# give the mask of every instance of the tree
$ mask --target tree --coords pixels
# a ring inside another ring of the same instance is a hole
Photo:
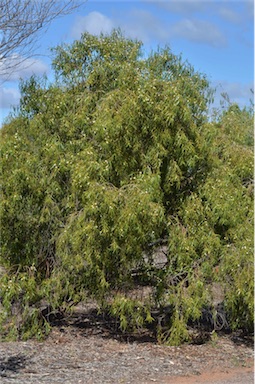
[[[7,77],[13,69],[33,54],[36,45],[39,32],[47,28],[52,21],[56,18],[70,13],[82,4],[83,2],[72,0],[63,1],[43,0],[34,1],[28,0],[6,0],[1,2],[0,9],[0,58],[1,62],[0,73],[1,77]]]
[[[7,272],[1,278],[0,296],[3,309],[0,320],[4,334],[25,338],[35,334],[41,336],[50,328],[40,309],[45,301],[53,310],[66,309],[88,296],[96,299],[101,309],[117,318],[122,329],[136,329],[154,321],[158,339],[174,345],[192,338],[187,325],[199,320],[204,309],[213,306],[213,283],[219,284],[225,297],[223,304],[228,313],[230,326],[251,329],[253,323],[252,224],[252,155],[250,134],[252,115],[233,106],[215,122],[207,122],[207,109],[211,96],[210,86],[205,76],[195,71],[191,65],[172,53],[169,47],[152,52],[146,59],[142,55],[142,43],[125,38],[119,30],[109,35],[93,36],[87,33],[70,45],[56,47],[53,63],[56,75],[56,84],[48,84],[46,80],[33,77],[21,85],[20,111],[3,128],[1,132],[3,186],[1,204],[2,232],[2,252],[0,262]],[[142,299],[134,296],[134,290],[145,284],[150,294]],[[152,317],[155,310],[164,312],[168,311],[163,325]],[[165,248],[163,262],[157,256],[163,244]],[[233,125],[236,132],[243,132],[238,136],[231,131]]]

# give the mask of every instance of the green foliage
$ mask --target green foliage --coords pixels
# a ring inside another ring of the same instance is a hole
[[[142,178],[119,189],[110,184],[101,184],[92,181],[88,190],[83,192],[82,199],[83,208],[79,211],[70,216],[57,244],[59,254],[63,261],[70,265],[70,258],[72,258],[76,269],[80,269],[79,274],[84,275],[84,283],[89,291],[99,293],[123,284],[130,279],[130,271],[139,263],[143,251],[148,243],[155,239],[157,235],[161,233],[164,222],[164,213],[162,207],[157,203],[153,201],[153,184],[150,192],[145,189],[145,185],[149,189],[154,180],[150,179],[148,183]]]
[[[27,273],[18,272],[14,275],[10,276],[6,275],[1,278],[1,290],[2,304],[0,322],[1,320],[1,337],[7,336],[8,339],[14,339],[20,336],[25,339],[32,336],[35,336],[40,339],[43,335],[49,326],[45,320],[39,316],[39,309],[35,306],[40,300],[42,298],[40,290],[37,286],[35,278],[35,267],[32,265]]]
[[[120,326],[121,330],[128,331],[133,331],[143,327],[146,322],[148,324],[154,322],[150,312],[150,308],[146,306],[144,302],[126,297],[119,294],[116,294],[113,301],[110,306],[109,310],[110,314],[116,318],[120,320]]]
[[[213,124],[214,137],[211,143],[212,152],[217,165],[208,176],[207,180],[201,189],[201,197],[205,204],[208,217],[215,232],[221,240],[221,250],[218,262],[218,274],[215,278],[222,283],[225,293],[225,307],[229,315],[232,329],[241,328],[252,331],[254,322],[254,308],[253,297],[254,287],[253,228],[253,149],[252,145],[253,115],[246,109],[242,110],[236,105],[231,105],[228,110],[223,113],[218,124]]]
[[[21,99],[19,112],[1,130],[2,176],[1,219],[2,250],[0,264],[8,272],[0,276],[0,296],[2,308],[0,322],[2,336],[27,338],[33,336],[40,338],[46,335],[50,328],[46,318],[42,316],[41,308],[47,304],[54,310],[65,310],[81,300],[92,296],[118,320],[123,330],[138,329],[152,321],[151,311],[155,308],[170,307],[171,311],[166,327],[158,326],[158,339],[175,346],[190,339],[187,324],[200,318],[203,306],[210,306],[213,300],[211,286],[214,281],[220,283],[225,293],[225,308],[229,312],[232,327],[250,329],[253,321],[253,225],[253,210],[252,113],[233,104],[214,122],[207,122],[207,108],[211,98],[211,90],[205,76],[196,72],[189,63],[185,63],[167,47],[151,53],[146,59],[142,55],[142,43],[125,38],[118,30],[109,35],[93,36],[85,33],[79,41],[56,48],[53,63],[56,75],[56,84],[48,84],[47,80],[34,77],[21,84]],[[163,238],[168,248],[165,265],[158,267],[150,246]],[[149,285],[152,293],[148,300],[133,300],[131,292],[140,283]]]

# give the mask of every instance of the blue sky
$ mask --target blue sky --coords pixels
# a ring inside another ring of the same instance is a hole
[[[253,1],[221,0],[178,0],[108,1],[88,0],[79,11],[54,21],[48,30],[41,33],[35,57],[25,61],[22,65],[9,75],[9,79],[1,84],[0,93],[0,125],[9,112],[11,105],[17,105],[19,101],[19,92],[18,88],[19,78],[27,78],[33,74],[40,75],[46,74],[52,79],[50,48],[65,42],[71,42],[75,39],[79,39],[81,33],[87,31],[93,34],[97,34],[101,32],[110,33],[113,28],[121,28],[127,37],[136,38],[143,41],[145,53],[160,46],[169,45],[174,54],[182,54],[183,59],[189,61],[195,69],[207,75],[212,85],[216,89],[215,106],[219,105],[220,96],[221,92],[227,92],[231,101],[236,102],[241,106],[248,105],[252,95],[249,89],[254,88],[254,14]],[[0,82],[4,80],[0,74]]]

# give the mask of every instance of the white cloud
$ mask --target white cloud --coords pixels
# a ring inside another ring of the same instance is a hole
[[[111,31],[114,27],[113,21],[106,16],[101,13],[97,12],[90,12],[89,14],[83,17],[79,16],[76,20],[75,24],[72,31],[72,36],[75,38],[80,38],[80,35],[85,32],[88,32],[94,35],[99,35],[101,32],[106,33],[110,33]]]
[[[4,81],[16,81],[22,78],[29,78],[32,74],[41,75],[46,72],[47,72],[49,68],[47,64],[41,60],[32,58],[24,58],[19,55],[12,55],[11,57],[0,61],[0,79]]]
[[[234,10],[229,7],[223,6],[221,7],[219,7],[218,12],[219,16],[225,20],[231,23],[238,23],[242,21],[242,19],[241,14]]]
[[[127,16],[126,14],[125,22],[120,26],[126,35],[132,38],[136,38],[142,40],[145,44],[152,39],[158,39],[159,41],[163,41],[167,40],[168,36],[168,31],[166,26],[161,20],[157,18],[151,13],[145,10],[133,9]]]
[[[188,40],[194,42],[208,44],[215,47],[224,47],[227,42],[225,37],[221,31],[217,27],[215,24],[205,21],[199,20],[183,19],[172,26],[171,30],[171,34],[175,37],[180,37]]]
[[[200,0],[195,1],[193,0],[188,0],[182,1],[178,0],[164,1],[154,1],[156,0],[152,1],[151,2],[160,7],[170,12],[187,15],[188,14],[190,15],[195,13],[204,11],[212,2]]]
[[[249,22],[254,16],[254,2],[251,0],[239,1],[241,0],[169,0],[162,0],[158,1],[154,0],[150,0],[150,3],[160,8],[165,10],[170,13],[178,14],[180,16],[189,17],[200,16],[207,17],[208,14],[216,16],[217,18],[229,23],[235,24]]]
[[[33,74],[37,75],[41,75],[49,71],[48,65],[41,60],[32,58],[26,58],[26,59],[19,55],[12,55],[10,58],[0,61],[0,126],[6,117],[10,113],[11,107],[18,106],[20,98],[20,94],[17,83],[21,78],[24,79],[28,78]]]
[[[110,33],[115,28],[120,28],[126,36],[136,39],[140,39],[145,43],[154,38],[158,39],[161,41],[165,41],[168,37],[167,27],[157,18],[153,14],[146,10],[133,9],[125,15],[125,18],[121,17],[117,19],[111,19],[103,14],[98,12],[91,12],[87,15],[83,17],[78,17],[72,30],[72,36],[75,38],[79,38],[81,34],[86,31],[97,36],[101,33]]]
[[[128,16],[126,14],[125,23],[120,26],[127,35],[133,38],[139,38],[145,43],[154,39],[160,42],[167,43],[174,38],[182,38],[195,43],[201,43],[216,47],[223,47],[227,45],[227,40],[225,36],[221,31],[216,24],[203,20],[191,18],[186,18],[174,23],[170,23],[156,17],[155,15],[148,11],[140,10],[133,10]],[[194,7],[193,3],[188,2],[191,6]],[[176,6],[180,6],[180,4],[176,2]]]
[[[11,107],[15,107],[19,104],[20,94],[18,90],[19,89],[14,88],[0,87],[0,126],[2,125],[9,114],[11,110]]]
[[[254,16],[254,1],[252,0],[246,0],[248,1],[244,2],[244,12],[247,18],[248,19],[253,20]]]
[[[220,105],[220,101],[222,98],[221,94],[225,92],[228,96],[231,103],[236,103],[241,107],[247,106],[249,104],[249,100],[253,98],[252,94],[251,89],[254,89],[254,84],[252,83],[229,82],[226,81],[219,81],[214,83],[214,87],[216,88],[215,99],[215,103],[214,101],[215,106],[219,106]]]
[[[98,12],[92,12],[84,17],[80,17],[77,19],[72,31],[72,37],[79,38],[81,33],[86,31],[92,34],[98,35],[102,32],[105,33],[109,33],[113,30],[111,29],[120,27],[125,34],[130,37],[139,39],[146,43],[152,40],[157,40],[160,42],[167,43],[172,38],[176,38],[177,37],[186,39],[190,41],[207,44],[217,47],[226,46],[226,39],[219,29],[215,24],[201,20],[183,19],[174,24],[170,24],[158,18],[152,13],[146,10],[132,9],[124,18],[120,18],[119,21],[110,18]],[[194,7],[193,3],[189,1],[188,5]],[[176,6],[180,6],[180,3],[174,2]],[[198,5],[200,6],[200,1]]]
[[[1,87],[0,90],[0,109],[10,108],[10,106],[13,106],[18,105],[19,101],[20,95],[19,91],[15,88],[9,88]]]
[[[225,93],[226,91],[229,95],[231,100],[232,98],[233,100],[234,101],[240,99],[247,99],[252,96],[251,93],[250,89],[254,87],[254,86],[252,83],[248,84],[244,84],[237,82],[231,82],[233,83],[225,82],[221,82],[221,85],[224,90]]]
[[[165,37],[165,30],[159,20],[155,18],[153,14],[145,10],[138,10],[134,9],[124,16],[125,18],[112,19],[98,12],[91,12],[87,15],[83,17],[78,17],[72,30],[72,36],[75,38],[79,38],[82,33],[86,31],[94,35],[98,35],[101,33],[110,33],[115,28],[120,28],[128,37],[140,39],[144,42],[148,41],[152,37],[160,38]]]

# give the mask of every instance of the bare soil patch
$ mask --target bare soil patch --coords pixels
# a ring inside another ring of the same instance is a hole
[[[72,316],[57,322],[47,340],[40,342],[33,340],[22,342],[8,342],[0,343],[0,382],[4,384],[9,383],[18,384],[43,383],[50,384],[59,383],[79,384],[130,383],[134,384],[138,383],[145,384],[152,383],[181,384],[205,382],[206,378],[210,379],[210,377],[223,378],[232,373],[253,372],[253,339],[239,334],[220,334],[216,340],[197,345],[183,345],[179,347],[169,347],[157,344],[152,333],[146,332],[139,335],[123,335],[117,332],[115,325],[97,314],[92,307],[89,311],[78,306]]]

